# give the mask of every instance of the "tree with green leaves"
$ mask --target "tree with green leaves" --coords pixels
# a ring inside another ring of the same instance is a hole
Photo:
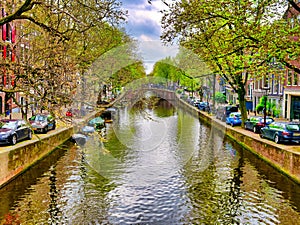
[[[3,8],[4,14],[0,19],[0,26],[15,21],[24,21],[29,22],[55,36],[68,40],[73,33],[81,33],[86,31],[93,27],[97,27],[100,23],[103,24],[107,23],[111,24],[115,24],[125,20],[126,16],[126,12],[121,9],[122,4],[116,0],[99,1],[87,0],[48,0],[44,1],[24,0],[19,1],[6,1],[0,6]]]
[[[161,77],[176,83],[181,86],[186,87],[192,92],[196,91],[199,92],[201,99],[203,96],[203,87],[208,85],[207,78],[211,75],[211,71],[206,63],[197,55],[191,51],[183,47],[179,47],[179,51],[176,56],[172,58],[168,57],[159,61],[155,63],[152,75],[157,77]]]
[[[282,16],[286,6],[286,2],[281,0],[261,1],[248,0],[230,1],[214,1],[210,0],[188,1],[183,0],[169,5],[169,9],[164,11],[162,39],[167,42],[171,42],[178,38],[181,45],[191,50],[202,58],[210,67],[213,72],[220,75],[231,87],[238,94],[238,98],[243,121],[247,118],[246,103],[245,98],[246,92],[245,88],[247,81],[251,78],[258,79],[262,79],[272,73],[275,68],[269,65],[271,61],[274,57],[278,58],[278,52],[287,50],[284,45],[278,46],[277,51],[274,51],[275,46],[287,39],[291,31],[286,34],[283,25]],[[291,42],[293,47],[295,42]],[[283,59],[285,54],[280,58]],[[273,41],[278,38],[280,40]]]
[[[126,13],[120,8],[121,4],[118,1],[112,0],[100,2],[90,0],[62,1],[52,1],[39,2],[27,0],[16,2],[7,2],[3,6],[4,16],[0,20],[1,25],[12,21],[18,28],[18,36],[15,43],[1,42],[1,45],[6,45],[12,49],[16,49],[17,55],[15,62],[1,59],[0,64],[5,70],[9,77],[14,79],[14,85],[2,86],[0,89],[12,97],[14,101],[23,111],[24,117],[26,114],[26,109],[31,105],[39,103],[39,107],[61,114],[60,109],[71,102],[78,82],[81,78],[81,75],[87,71],[94,61],[107,51],[130,40],[128,36],[122,31],[115,26],[126,19]],[[26,102],[20,102],[14,96],[17,91],[26,97]]]
[[[223,93],[219,92],[216,92],[215,95],[215,101],[218,103],[225,103],[226,101],[226,97]]]

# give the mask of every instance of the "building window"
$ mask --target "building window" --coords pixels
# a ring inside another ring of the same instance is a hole
[[[300,119],[300,97],[298,96],[291,96],[291,104],[290,119]]]
[[[270,87],[270,80],[269,76],[266,76],[265,78],[264,87]]]
[[[293,81],[293,85],[298,86],[298,74],[296,73],[294,73],[293,79],[294,77]]]
[[[294,28],[294,18],[290,18],[290,28]]]
[[[289,87],[292,83],[292,71],[290,70],[289,69],[288,74],[287,84]]]
[[[276,74],[274,77],[274,94],[278,94],[279,93],[278,89],[279,91],[279,78]]]
[[[282,94],[283,92],[283,85],[284,83],[282,79],[278,78],[278,94]]]

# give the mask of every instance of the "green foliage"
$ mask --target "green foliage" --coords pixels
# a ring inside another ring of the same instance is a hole
[[[10,48],[14,48],[18,54],[14,63],[0,59],[0,64],[7,72],[7,74],[14,74],[15,80],[14,86],[1,87],[0,91],[7,93],[5,94],[20,92],[26,97],[27,105],[21,104],[14,94],[12,96],[14,103],[20,107],[24,115],[25,113],[24,109],[34,105],[47,110],[61,115],[61,109],[67,104],[71,103],[75,93],[76,88],[78,88],[77,83],[83,83],[80,91],[87,89],[87,85],[91,85],[94,81],[83,77],[96,59],[109,50],[127,42],[130,42],[130,38],[114,26],[125,19],[125,12],[120,9],[119,3],[113,0],[103,1],[98,2],[90,0],[62,1],[35,1],[27,0],[23,1],[8,1],[2,6],[7,14],[0,19],[0,25],[10,22],[17,28],[17,34],[16,43],[2,42],[1,45],[9,45]],[[14,19],[20,21],[20,23],[13,23]],[[83,94],[83,99],[91,99]]]
[[[125,86],[129,83],[135,80],[146,77],[145,69],[143,66],[142,62],[139,62],[132,64],[122,68],[111,76],[109,80],[112,82],[114,87],[120,89],[120,88]]]
[[[264,105],[260,104],[259,103],[256,107],[256,111],[258,112],[262,112],[264,108]]]
[[[260,99],[259,104],[257,104],[256,109],[257,112],[262,112],[264,110],[265,106],[267,103],[266,104],[267,98],[267,96],[262,96]],[[269,106],[265,107],[268,108],[268,107]]]
[[[226,97],[223,93],[219,92],[216,92],[215,95],[215,101],[218,103],[225,103],[226,101]]]
[[[276,107],[276,106],[272,108],[273,115],[276,117],[279,117],[281,113],[281,109]]]
[[[210,70],[204,61],[200,59],[197,55],[188,49],[180,48],[179,53],[173,58],[168,57],[155,63],[153,71],[151,75],[164,78],[169,81],[175,82],[182,86],[186,87],[189,91],[193,91],[200,90],[204,84],[209,86],[206,82],[208,74],[212,74]],[[210,87],[212,85],[210,82]]]
[[[297,52],[300,50],[295,48],[296,42],[288,39],[292,36],[292,31],[287,28],[286,24],[282,22],[282,10],[286,6],[286,2],[281,0],[263,1],[241,0],[243,1],[230,1],[224,0],[216,1],[210,0],[188,1],[181,0],[169,5],[169,10],[166,10],[162,20],[164,31],[161,39],[167,42],[171,42],[175,39],[179,39],[182,46],[189,49],[200,56],[209,66],[213,72],[221,76],[231,87],[238,95],[243,121],[246,119],[247,115],[245,104],[245,86],[250,77],[261,79],[262,77],[275,72],[278,68],[275,66],[270,66],[271,59],[275,57],[285,60],[290,48],[289,45]],[[298,28],[297,32],[300,33]]]

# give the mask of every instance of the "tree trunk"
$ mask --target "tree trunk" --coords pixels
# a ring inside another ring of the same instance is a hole
[[[238,90],[239,106],[242,118],[242,125],[240,126],[244,127],[244,124],[247,119],[247,113],[246,104],[245,93],[246,95],[245,87],[241,85]]]

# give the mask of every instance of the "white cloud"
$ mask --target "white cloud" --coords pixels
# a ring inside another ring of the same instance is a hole
[[[178,46],[164,46],[160,40],[151,40],[141,41],[140,39],[139,44],[140,53],[143,59],[144,63],[146,67],[146,73],[150,73],[152,71],[154,63],[156,62],[167,57],[175,57],[178,52]],[[146,39],[146,37],[143,38]]]
[[[161,30],[161,21],[162,15],[159,11],[166,8],[166,7],[161,0],[152,0],[150,5],[147,0],[123,0],[124,7],[128,10],[129,15],[128,19],[128,23],[125,28],[129,34],[139,41],[140,45],[140,54],[142,55],[146,68],[146,72],[149,73],[152,69],[155,62],[169,56],[175,56],[178,51],[178,46],[163,46],[160,40]]]
[[[133,0],[134,1],[126,0],[123,2],[124,6],[128,11],[129,14],[127,27],[125,27],[129,34],[134,36],[138,39],[144,40],[146,36],[148,40],[149,39],[154,40],[159,40],[161,32],[161,19],[162,15],[159,11],[166,7],[160,0],[152,1],[152,4],[149,4],[146,0],[142,1],[141,0],[137,1]]]

